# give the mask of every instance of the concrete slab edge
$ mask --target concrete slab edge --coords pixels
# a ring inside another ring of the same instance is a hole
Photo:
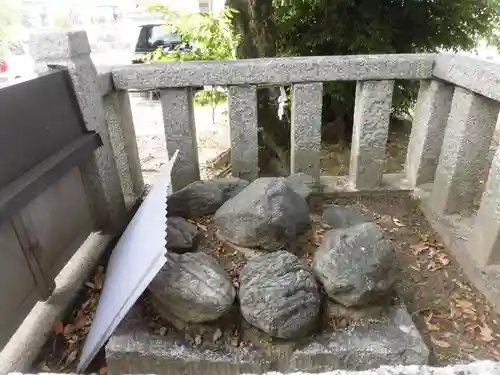
[[[105,251],[114,236],[93,231],[87,238],[55,279],[56,288],[52,296],[46,302],[38,302],[8,343],[0,353],[0,374],[6,374],[12,371],[28,371],[51,331],[53,322],[63,316],[77,296],[83,285]]]
[[[331,372],[324,372],[319,374],[326,375],[500,375],[500,363],[488,361],[479,361],[474,363],[443,367],[417,366],[384,366],[376,369],[358,372],[343,370],[338,370]],[[282,375],[279,373],[274,372],[263,374],[266,375]],[[306,373],[296,373],[293,375],[310,375]],[[9,373],[12,375],[24,375],[21,373]],[[56,375],[51,373],[45,375]],[[23,374],[26,375],[35,375],[33,374]],[[77,375],[75,374],[65,374],[68,375]]]

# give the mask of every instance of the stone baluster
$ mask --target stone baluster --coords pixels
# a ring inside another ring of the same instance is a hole
[[[305,173],[311,175],[318,183],[320,176],[321,127],[322,121],[322,107],[323,83],[310,83],[308,84],[294,84],[292,87],[292,101],[291,114],[292,118],[291,131],[291,173]]]
[[[36,33],[31,41],[31,52],[36,62],[36,68],[38,72],[47,70],[47,64],[62,66],[68,70],[85,124],[88,130],[96,131],[100,136],[104,145],[96,150],[93,157],[80,167],[86,188],[89,194],[93,215],[97,228],[102,229],[108,228],[119,229],[126,221],[126,209],[118,170],[115,160],[109,130],[105,120],[104,109],[99,78],[95,67],[90,56],[90,47],[86,33],[82,31]]]
[[[353,134],[351,153],[349,176],[350,182],[353,187],[360,190],[377,188],[380,185],[385,165],[386,145],[388,135],[394,83],[392,80],[382,80],[380,81],[361,81],[357,83],[354,117]]]
[[[244,179],[251,181],[257,178],[259,173],[258,162],[258,126],[257,103],[257,90],[256,86],[231,86],[229,89],[229,113],[231,144],[231,161],[232,175]]]
[[[144,185],[137,145],[137,141],[133,121],[129,96],[128,92],[124,91],[113,91],[103,96],[105,117],[108,127],[112,146],[120,177],[123,192],[127,209],[131,208],[142,194],[144,189]]]
[[[472,233],[467,245],[472,256],[480,266],[500,265],[500,148],[497,150],[493,159],[485,189],[477,215]]]
[[[460,87],[456,87],[454,93],[438,165],[431,198],[431,206],[439,215],[466,212],[473,208],[473,203],[478,192],[482,170],[488,167],[486,162],[493,133],[495,128],[500,108],[499,103]]]
[[[408,148],[405,167],[405,174],[412,187],[427,183],[433,182],[441,150],[446,126],[454,92],[454,86],[442,81],[434,80],[430,81],[422,81],[420,87]]]
[[[192,89],[186,88],[161,89],[160,98],[163,115],[164,126],[166,141],[166,150],[170,159],[178,148],[179,152],[176,162],[172,170],[172,189],[174,192],[182,188],[195,181],[200,180],[200,176],[195,121],[194,117],[193,98]]]

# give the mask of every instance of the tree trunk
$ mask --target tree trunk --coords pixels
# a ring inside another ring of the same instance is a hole
[[[277,55],[276,44],[276,31],[274,21],[274,9],[272,0],[226,0],[226,6],[237,11],[233,19],[233,26],[236,32],[240,37],[240,42],[237,51],[237,58],[242,59],[268,57],[273,57]],[[279,90],[275,88],[259,88],[258,93],[259,123],[259,165],[261,175],[287,175],[289,171],[289,163],[290,127],[289,122],[278,119],[278,104]]]

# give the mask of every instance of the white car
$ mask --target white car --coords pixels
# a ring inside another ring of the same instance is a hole
[[[32,78],[35,74],[35,63],[33,58],[31,57],[25,44],[19,41],[8,41],[3,43],[4,46],[2,55],[0,55],[0,85],[10,84],[18,80],[22,80]]]

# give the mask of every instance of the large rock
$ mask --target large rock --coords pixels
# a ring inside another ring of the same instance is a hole
[[[331,230],[325,235],[321,244],[314,256],[313,263],[313,272],[322,284],[329,297],[347,307],[366,305],[382,296],[387,295],[395,281],[395,274],[393,266],[393,252],[391,246],[384,238],[382,232],[375,223],[365,223],[348,228]]]
[[[202,252],[195,253],[177,254],[169,253],[167,263],[153,280],[148,288],[160,313],[167,319],[172,315],[176,318],[188,323],[199,323],[216,320],[227,312],[231,307],[235,298],[235,291],[231,281],[226,273],[214,258]]]
[[[248,186],[249,182],[241,179],[232,178],[225,178],[212,180],[196,181],[170,195],[167,199],[167,214],[170,216],[176,216],[194,218],[215,213],[228,199],[232,198]]]
[[[197,240],[198,230],[195,224],[187,222],[184,218],[178,217],[167,217],[167,234],[166,238],[168,250],[178,253],[184,253],[195,249]]]
[[[355,225],[364,223],[370,221],[365,216],[360,213],[357,209],[352,206],[346,206],[342,207],[338,206],[330,206],[324,210],[322,218],[324,222],[334,228],[347,228]]]
[[[242,247],[255,248],[271,251],[287,249],[294,246],[297,235],[306,230],[309,226],[310,222],[308,205],[304,198],[300,197],[295,191],[286,184],[283,178],[261,178],[256,180],[235,197],[225,203],[215,214],[214,221],[217,226],[222,237]]]
[[[289,186],[299,195],[303,198],[307,200],[312,193],[314,192],[318,185],[318,182],[311,176],[307,174],[303,173],[294,173],[285,178],[285,183]]]
[[[317,320],[320,308],[320,297],[317,284],[313,276],[300,261],[296,256],[284,251],[280,251],[264,255],[249,260],[240,273],[240,285],[239,296],[241,311],[247,322],[272,336],[282,338],[291,338],[307,333]]]

